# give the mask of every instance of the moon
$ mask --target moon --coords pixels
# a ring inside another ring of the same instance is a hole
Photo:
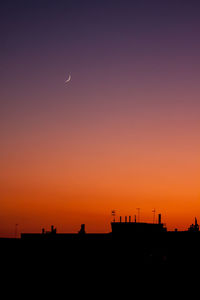
[[[68,83],[71,79],[71,75],[69,75],[69,76],[65,82],[66,83]]]

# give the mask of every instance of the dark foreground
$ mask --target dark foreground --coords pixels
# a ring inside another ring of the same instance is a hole
[[[59,268],[58,267],[66,269],[70,266],[84,267],[91,266],[101,267],[109,265],[111,269],[116,266],[133,266],[137,264],[196,264],[200,262],[200,232],[168,232],[162,233],[143,235],[135,235],[133,239],[116,237],[111,234],[99,235],[87,235],[83,237],[76,235],[76,237],[68,235],[65,239],[63,235],[56,235],[55,237],[28,239],[0,239],[1,256],[5,263],[26,265],[26,267],[31,266],[42,266],[46,265]]]

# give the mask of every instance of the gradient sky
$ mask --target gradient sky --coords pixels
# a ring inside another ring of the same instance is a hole
[[[200,101],[200,3],[196,0],[168,0],[164,1],[144,0],[133,1],[125,0],[93,0],[47,1],[31,0],[27,1],[3,0],[0,4],[0,29],[1,33],[0,54],[0,136],[1,140],[0,159],[0,236],[13,236],[17,223],[21,232],[36,232],[54,223],[59,232],[77,232],[81,223],[85,223],[87,232],[110,232],[111,210],[116,209],[117,217],[136,214],[140,206],[140,220],[151,222],[153,218],[152,210],[156,208],[156,213],[162,213],[162,219],[167,225],[167,229],[186,229],[193,222],[195,216],[200,219]],[[69,84],[64,83],[70,73],[72,78]]]

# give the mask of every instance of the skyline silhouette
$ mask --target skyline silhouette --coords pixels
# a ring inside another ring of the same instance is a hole
[[[161,222],[161,216],[160,212],[157,216],[157,220],[155,220],[155,210],[153,210],[153,220],[149,222],[140,219],[140,215],[129,216],[116,216],[116,212],[113,210],[111,214],[113,218],[110,222],[110,229],[106,232],[90,232],[85,230],[86,224],[81,224],[80,229],[76,232],[62,231],[58,232],[57,228],[52,224],[49,231],[44,228],[40,226],[41,233],[35,232],[29,232],[19,231],[19,224],[15,224],[14,236],[7,237],[11,239],[17,239],[27,237],[41,237],[59,237],[59,236],[63,237],[68,235],[71,236],[83,236],[86,234],[89,236],[95,235],[100,236],[106,236],[112,234],[116,235],[116,233],[121,235],[121,236],[125,235],[125,237],[129,234],[139,233],[143,233],[166,232],[199,232],[199,227],[196,216],[194,219],[194,225],[193,223],[187,228],[183,230],[179,230],[178,228],[168,229],[166,223]],[[0,237],[0,238],[5,239],[6,237]]]
[[[37,264],[44,264],[47,258],[50,264],[56,264],[56,266],[62,266],[69,265],[69,260],[78,266],[85,267],[94,264],[98,271],[100,261],[106,268],[116,260],[122,266],[128,265],[130,267],[136,264],[178,264],[199,263],[200,259],[199,253],[200,243],[200,235],[199,226],[196,218],[194,223],[185,231],[168,231],[166,226],[162,221],[161,214],[158,214],[157,221],[152,223],[138,222],[135,217],[133,221],[131,216],[119,217],[119,221],[114,218],[111,224],[111,231],[107,233],[88,233],[85,224],[81,224],[79,231],[76,233],[60,233],[54,225],[51,225],[50,230],[43,228],[40,233],[22,233],[21,238],[5,239],[0,238],[0,245],[4,256],[9,255],[10,251],[14,252],[20,260],[20,264],[25,263],[31,265],[33,257]]]

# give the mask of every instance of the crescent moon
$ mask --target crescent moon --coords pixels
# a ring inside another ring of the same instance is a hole
[[[65,82],[66,83],[67,83],[71,80],[71,76],[70,74],[68,78]]]

